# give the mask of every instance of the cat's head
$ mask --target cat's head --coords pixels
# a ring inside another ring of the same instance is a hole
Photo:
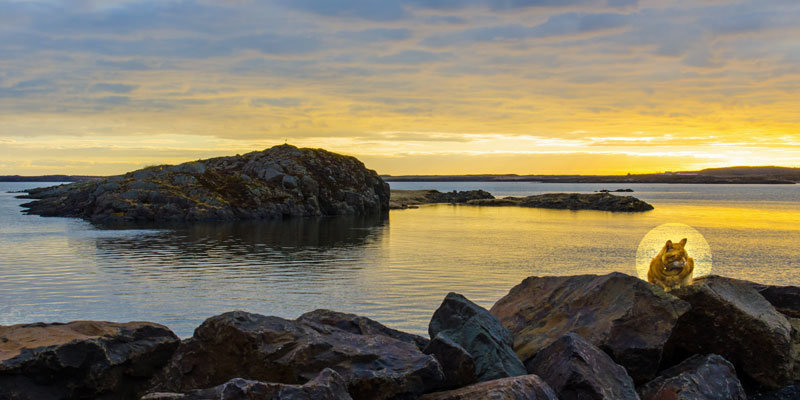
[[[668,275],[677,275],[681,273],[687,262],[688,254],[685,249],[687,241],[686,237],[677,243],[673,243],[670,239],[666,243],[661,257],[661,261],[664,270],[663,272]]]

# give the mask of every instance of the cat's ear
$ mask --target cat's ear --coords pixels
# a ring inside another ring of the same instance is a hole
[[[683,238],[680,242],[681,246],[685,246],[687,242],[687,238]]]
[[[671,240],[667,240],[666,244],[665,245],[665,246],[667,250],[671,250],[673,245],[673,244]]]

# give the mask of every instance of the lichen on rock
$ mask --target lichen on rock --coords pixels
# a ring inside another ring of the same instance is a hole
[[[31,215],[77,217],[98,222],[133,221],[197,221],[266,219],[293,216],[364,215],[387,214],[389,207],[389,186],[373,171],[368,169],[356,158],[337,154],[320,149],[299,148],[289,145],[279,145],[266,150],[228,157],[221,157],[174,165],[154,166],[112,177],[51,187],[31,189],[25,197],[36,200],[23,205]]]

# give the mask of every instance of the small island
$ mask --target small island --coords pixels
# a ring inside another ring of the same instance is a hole
[[[631,196],[619,196],[604,192],[591,194],[571,193],[552,193],[522,197],[512,197],[496,198],[484,190],[456,191],[444,193],[434,190],[391,190],[390,208],[397,209],[416,208],[420,205],[441,203],[462,204],[477,206],[513,206],[537,208],[577,210],[592,210],[618,212],[642,212],[655,209],[650,204]]]
[[[51,187],[29,189],[24,197],[36,200],[23,205],[29,214],[46,216],[79,217],[95,222],[150,221],[227,221],[312,216],[386,214],[389,209],[389,186],[373,171],[368,169],[358,159],[320,149],[300,148],[289,145],[279,145],[266,150],[228,157],[221,157],[174,165],[153,166],[121,175]]]

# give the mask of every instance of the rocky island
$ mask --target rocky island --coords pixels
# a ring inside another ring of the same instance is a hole
[[[800,389],[800,287],[770,286],[718,276],[700,277],[690,286],[667,292],[638,278],[615,272],[605,275],[528,277],[487,310],[456,293],[448,294],[430,319],[427,338],[392,329],[366,317],[327,310],[314,310],[294,320],[236,311],[210,317],[197,328],[192,337],[181,340],[163,325],[145,322],[120,323],[87,321],[0,326],[0,399],[28,400],[73,399],[213,400],[264,399],[280,400],[389,399],[450,400],[484,399],[734,400],[754,399],[767,400],[794,399]]]
[[[30,215],[77,217],[97,222],[138,221],[197,221],[265,219],[292,216],[363,215],[388,213],[389,207],[389,186],[373,171],[368,169],[356,158],[337,154],[320,149],[299,148],[289,145],[279,145],[266,150],[228,157],[221,157],[174,165],[153,166],[121,175],[51,187],[31,189],[25,197],[36,200],[23,205]]]
[[[441,203],[462,204],[477,206],[514,206],[534,208],[564,209],[575,210],[593,210],[617,212],[641,212],[655,209],[650,204],[631,196],[620,196],[612,195],[607,191],[594,194],[568,193],[553,193],[523,197],[506,197],[498,199],[488,192],[481,190],[442,192],[435,190],[391,190],[390,208],[397,209],[416,208],[420,205]]]
[[[640,212],[654,210],[653,206],[632,196],[621,196],[613,195],[607,192],[590,194],[572,193],[551,193],[522,197],[507,197],[499,199],[490,199],[470,200],[466,204],[485,206],[515,206],[537,208],[581,210],[593,210],[619,212]]]

